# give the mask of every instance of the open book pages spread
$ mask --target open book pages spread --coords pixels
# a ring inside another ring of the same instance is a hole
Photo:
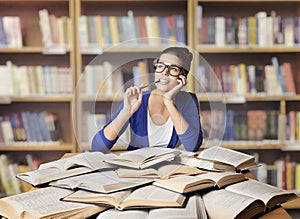
[[[158,179],[152,184],[166,189],[167,189],[181,193],[186,193],[209,188],[216,187],[220,188],[230,184],[246,180],[246,178],[242,173],[228,172],[208,172],[199,175],[193,176],[180,176],[164,180],[162,179]]]
[[[121,210],[129,208],[138,208],[145,207],[149,208],[162,207],[182,207],[185,203],[186,197],[184,195],[160,188],[152,185],[141,187],[134,190],[127,190],[109,194],[103,194],[81,190],[75,192],[69,195],[61,200],[68,201],[89,203],[100,205],[111,206]]]
[[[117,219],[156,219],[161,218],[184,219],[207,219],[207,216],[205,208],[204,203],[200,195],[192,195],[188,200],[185,206],[181,208],[171,208],[167,207],[165,208],[143,209],[132,209],[124,211],[120,211],[116,209],[110,209],[98,215],[97,219],[112,219],[116,218]]]
[[[229,191],[245,195],[256,198],[262,200],[265,204],[267,208],[271,208],[275,206],[276,205],[280,204],[297,197],[297,196],[294,192],[286,190],[283,190],[274,186],[255,180],[251,179],[249,179],[249,180],[237,183],[226,187],[225,189]]]
[[[141,169],[119,168],[115,171],[119,177],[132,177],[153,178],[158,178],[165,179],[182,175],[197,175],[205,172],[205,171],[198,169],[200,168],[185,165],[176,163],[166,162],[162,162],[162,163],[155,165],[150,168]]]
[[[209,219],[231,218],[240,219],[251,218],[257,215],[261,214],[265,211],[265,207],[264,203],[260,200],[252,197],[246,196],[236,193],[235,193],[222,189],[218,190],[214,190],[204,194],[203,199]]]
[[[103,161],[105,159],[109,159],[117,156],[113,154],[104,154],[100,152],[85,152],[74,156],[57,160],[42,164],[40,166],[38,169],[33,171],[22,173],[17,174],[17,178],[26,182],[34,186],[44,184],[49,182],[55,180],[68,177],[103,169],[112,169],[116,167]]]
[[[109,193],[135,187],[151,183],[154,180],[143,178],[122,178],[118,177],[115,171],[110,170],[110,171],[95,172],[71,177],[51,182],[49,185],[52,186],[71,189],[78,189],[85,190],[102,193]]]
[[[251,155],[237,151],[230,149],[218,146],[214,146],[205,149],[201,152],[199,154],[196,158],[212,161],[215,169],[224,170],[241,170],[250,168],[258,166],[258,165],[255,161],[255,156]]]
[[[160,162],[173,160],[174,158],[180,154],[180,150],[173,149],[169,148],[153,147],[144,147],[146,148],[142,148],[127,152],[125,152],[114,158],[105,159],[106,162],[109,163],[121,166],[134,168],[139,169],[143,169],[156,164],[160,163]]]
[[[175,161],[179,163],[186,164],[186,165],[198,167],[198,168],[213,171],[239,171],[252,168],[260,166],[255,162],[255,157],[251,155],[226,148],[218,146],[214,146],[203,149],[205,150],[200,151],[198,155],[194,156],[182,155],[176,157]]]
[[[47,187],[7,197],[0,199],[0,215],[10,219],[37,219],[44,218],[42,219],[59,218],[85,218],[100,212],[106,209],[106,207],[81,203],[61,202],[60,199],[72,193],[74,191],[58,188],[51,187]]]
[[[260,182],[252,179],[248,179],[248,180],[229,185],[223,189],[210,191],[202,195],[210,219],[211,218],[250,218],[259,215],[263,214],[273,209],[275,206],[297,197],[295,193],[277,188],[277,187]]]

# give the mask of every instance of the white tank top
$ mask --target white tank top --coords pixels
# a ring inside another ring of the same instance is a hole
[[[164,146],[166,147],[169,143],[172,135],[173,129],[173,124],[171,118],[169,117],[166,123],[162,125],[155,125],[150,116],[149,110],[148,109],[147,115],[148,119],[147,117],[148,138],[149,144],[150,147],[159,146]]]

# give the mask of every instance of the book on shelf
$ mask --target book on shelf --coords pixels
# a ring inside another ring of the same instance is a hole
[[[180,154],[180,151],[175,149],[159,147],[144,147],[146,148],[141,148],[131,151],[122,153],[118,156],[110,159],[105,159],[105,162],[121,166],[134,168],[139,169],[143,169],[163,161],[168,161],[173,160],[176,156]]]
[[[49,187],[44,187],[46,188],[37,189],[27,192],[15,195],[13,195],[0,199],[0,215],[7,218],[30,219],[68,218],[72,219],[79,218],[86,218],[90,216],[94,215],[106,209],[106,207],[81,203],[61,202],[60,199],[74,192],[69,190],[59,188]]]
[[[120,211],[116,209],[109,209],[99,214],[98,219],[103,219],[118,218],[122,219],[129,218],[141,218],[146,219],[169,218],[188,218],[207,219],[207,216],[205,208],[204,203],[201,196],[197,194],[189,197],[185,206],[180,208],[172,208],[168,207],[164,208],[140,209],[131,209],[124,211]]]
[[[221,217],[230,218],[251,218],[265,213],[271,210],[282,203],[297,197],[295,193],[277,188],[277,187],[266,184],[252,179],[248,179],[248,180],[236,183],[228,186],[223,189],[210,191],[202,195],[205,204],[208,215],[211,218],[217,218]]]
[[[50,182],[49,185],[52,186],[76,190],[84,190],[93,192],[104,193],[109,193],[127,189],[148,184],[154,181],[150,179],[140,178],[119,178],[116,173],[112,169],[107,171],[94,172],[81,175],[71,177]]]
[[[158,179],[152,184],[154,185],[180,193],[187,193],[196,191],[204,189],[217,188],[221,188],[228,185],[238,182],[243,181],[247,179],[242,173],[226,172],[208,172],[199,175],[193,176],[180,176],[168,179]]]
[[[133,177],[152,178],[158,178],[165,179],[182,175],[197,175],[205,172],[205,171],[198,169],[200,168],[185,165],[176,163],[164,162],[160,163],[160,164],[152,166],[152,168],[139,169],[139,170],[135,169],[125,168],[119,168],[115,171],[119,177]]]
[[[116,156],[112,154],[104,154],[101,152],[85,152],[70,157],[57,160],[41,164],[37,170],[17,174],[17,178],[26,182],[34,186],[48,183],[51,181],[72,176],[90,172],[102,169],[113,168],[113,166],[107,163],[103,162],[104,159]]]
[[[152,185],[141,187],[134,190],[126,190],[108,194],[104,194],[92,192],[81,190],[75,192],[63,198],[62,201],[80,202],[85,203],[90,203],[94,204],[114,207],[120,210],[132,208],[139,208],[144,207],[151,208],[174,207],[181,207],[185,204],[186,196],[172,191],[160,188]]]

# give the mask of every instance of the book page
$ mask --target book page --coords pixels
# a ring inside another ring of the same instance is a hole
[[[135,210],[131,209],[131,210],[122,211],[114,209],[110,209],[106,211],[99,214],[99,216],[95,219],[148,219],[148,210]]]
[[[82,189],[97,192],[107,193],[116,191],[126,189],[145,184],[153,182],[151,179],[139,178],[122,178],[118,177],[115,171],[103,171],[101,172],[95,172],[87,174],[71,177],[64,179],[59,180],[50,183],[50,185],[59,187],[69,185],[73,188]]]
[[[114,206],[118,206],[121,202],[123,200],[130,194],[131,194],[132,190],[125,190],[111,193],[107,194],[93,192],[82,190],[78,190],[63,198],[62,200],[66,201],[70,201],[88,203],[102,204]]]
[[[162,165],[158,168],[159,174],[162,179],[166,179],[170,177],[173,177],[181,175],[196,175],[204,173],[206,173],[206,171],[201,170],[195,167],[185,165],[181,164],[169,163],[170,164]]]
[[[168,189],[181,193],[184,193],[194,191],[203,188],[207,188],[211,187],[215,185],[214,181],[204,176],[202,176],[206,174],[199,174],[201,175],[193,176],[180,176],[168,179],[161,179],[157,180],[152,184],[154,185]]]
[[[176,149],[157,147],[144,147],[146,148],[142,148],[135,150],[123,153],[119,155],[119,159],[130,160],[133,162],[141,163],[146,159],[151,159],[154,157],[160,156],[164,154],[170,153],[174,153]],[[179,154],[179,151],[178,152]]]
[[[159,178],[159,174],[157,170],[152,168],[142,169],[136,169],[122,168],[118,168],[116,171],[116,172],[118,176],[123,178],[124,177],[135,177],[152,178]]]
[[[242,218],[240,219],[246,218],[250,218],[255,215],[266,210],[263,202],[254,198],[235,193],[222,189],[219,190],[214,190],[206,193],[202,196],[206,209],[209,218]],[[255,204],[257,208],[253,208],[253,213],[249,212],[248,211],[249,215],[244,215],[244,216],[239,213],[243,212],[246,208],[252,209],[251,205]]]
[[[199,159],[195,157],[184,156],[180,156],[175,158],[174,162],[176,162],[190,166],[197,167],[201,169],[213,171],[221,171],[214,168],[214,164],[213,161],[207,160]]]
[[[63,170],[68,170],[72,168],[83,166],[93,170],[112,167],[112,166],[102,161],[105,159],[112,158],[116,156],[112,154],[104,154],[101,152],[84,152],[70,157],[57,160],[46,163],[41,164],[39,169],[52,168],[54,167]]]
[[[58,214],[62,212],[74,211],[82,209],[88,210],[89,207],[93,208],[98,207],[100,212],[101,207],[84,204],[78,203],[69,203],[60,201],[60,199],[72,193],[72,191],[58,188],[50,187],[34,190],[24,193],[3,198],[2,197],[2,201],[4,201],[18,209],[18,214],[20,215],[24,212],[29,212],[36,217],[44,217],[50,215]]]
[[[166,206],[172,207],[170,206],[177,207],[182,206],[186,197],[184,195],[164,189],[151,185],[143,187],[142,187],[135,190],[122,202],[120,206],[116,207],[119,209],[123,209],[128,207],[137,206],[153,206],[168,207]]]
[[[171,177],[175,177],[181,175],[195,175],[207,172],[202,170],[201,170],[196,167],[189,166],[181,164],[175,163],[166,162],[162,162],[162,163],[152,166],[152,168],[140,169],[119,168],[115,171],[119,177],[138,177],[153,178],[157,178],[166,179]]]
[[[187,203],[185,207],[183,208],[164,208],[150,209],[148,219],[166,218],[171,219],[207,219],[207,217],[205,208],[204,204],[200,195],[194,195],[189,198]],[[202,205],[199,203],[203,203]]]
[[[214,146],[215,147],[211,147],[204,150],[198,155],[198,158],[217,161],[232,165],[232,166],[236,167],[241,164],[249,160],[250,159],[254,159],[254,157],[250,155],[222,147]]]
[[[228,186],[225,188],[226,190],[253,197],[261,199],[267,206],[268,207],[272,207],[277,204],[284,202],[291,198],[296,197],[296,196],[297,195],[292,192],[285,190],[283,190],[271,185],[257,181],[258,180],[249,179],[249,180],[241,182]],[[282,197],[269,203],[270,200],[276,196],[282,196]]]

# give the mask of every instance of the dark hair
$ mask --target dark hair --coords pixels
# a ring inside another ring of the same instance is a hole
[[[186,78],[188,74],[191,66],[192,58],[193,60],[193,55],[187,48],[183,47],[169,47],[165,49],[160,53],[160,56],[167,53],[172,54],[176,56],[182,61],[183,73],[183,74]]]

